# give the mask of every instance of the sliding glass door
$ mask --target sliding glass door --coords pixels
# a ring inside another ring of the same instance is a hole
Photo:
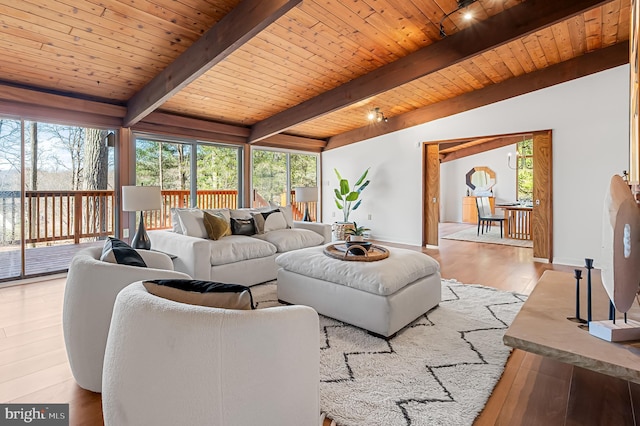
[[[0,118],[0,280],[3,280],[20,277],[22,273],[22,254],[20,248],[22,237],[21,199],[22,165],[22,150],[21,139],[22,128],[19,120]]]
[[[237,208],[240,198],[242,148],[192,140],[173,139],[154,135],[137,135],[135,147],[136,167],[136,185],[160,185],[163,198],[163,206],[161,212],[145,212],[145,222],[147,229],[162,229],[171,227],[171,208],[197,207],[202,208]]]

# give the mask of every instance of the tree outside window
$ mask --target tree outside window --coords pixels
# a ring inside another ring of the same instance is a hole
[[[517,173],[516,177],[517,191],[517,200],[521,202],[528,203],[532,202],[533,198],[533,138],[530,138],[517,143]]]

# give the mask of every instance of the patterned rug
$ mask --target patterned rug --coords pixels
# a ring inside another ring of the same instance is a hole
[[[481,411],[502,373],[511,350],[502,343],[503,334],[527,297],[478,285],[467,285],[452,281],[442,280],[442,300],[440,305],[419,318],[388,341],[370,335],[361,329],[320,315],[320,384],[321,409],[340,426],[383,425],[387,426],[456,425],[470,425]],[[260,308],[278,305],[275,282],[252,287],[252,293]]]
[[[477,227],[468,228],[446,236],[441,236],[442,239],[446,239],[466,241],[485,243],[506,245],[533,248],[533,240],[521,240],[509,238],[500,238],[500,230],[498,226],[494,226],[483,234],[477,235]]]

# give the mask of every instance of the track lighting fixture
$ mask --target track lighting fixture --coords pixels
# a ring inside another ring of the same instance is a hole
[[[442,38],[446,37],[447,35],[444,29],[443,23],[445,19],[454,13],[469,6],[478,0],[457,0],[457,8],[449,13],[443,16],[439,24],[439,33]],[[464,19],[469,20],[473,17],[471,13],[472,12],[468,12],[464,15]]]
[[[382,122],[388,122],[388,121],[387,117],[385,117],[383,112],[377,107],[373,108],[375,109],[369,112],[367,117],[369,121]]]

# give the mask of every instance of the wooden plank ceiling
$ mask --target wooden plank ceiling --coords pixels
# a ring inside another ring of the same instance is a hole
[[[242,139],[259,141],[276,133],[326,140],[373,126],[384,126],[388,123],[367,123],[366,114],[376,106],[390,120],[423,108],[517,78],[629,40],[630,1],[540,0],[480,0],[443,18],[458,7],[456,0],[302,0],[280,16],[273,16],[273,23],[233,45],[210,68],[159,105],[158,111],[244,127]],[[0,47],[4,55],[0,64],[0,81],[34,89],[53,91],[79,98],[125,105],[157,76],[234,9],[252,1],[219,0],[0,0]],[[446,56],[457,50],[455,39],[473,31],[478,39],[486,38],[489,48],[456,57],[434,71],[387,88],[384,83],[396,74],[381,71],[405,57],[409,62],[420,53]],[[483,22],[508,22],[510,16],[520,19],[518,11],[529,5],[536,10],[549,7],[549,22],[540,16],[540,27],[505,42],[490,32],[500,25],[483,26]],[[375,81],[365,84],[366,76],[378,69],[381,92],[375,89]],[[552,16],[556,7],[562,13],[576,9],[570,16]],[[330,99],[333,92],[347,100],[339,102]],[[474,16],[467,22],[462,15],[469,10]],[[440,21],[447,36],[440,36]],[[358,90],[340,90],[351,85]]]

